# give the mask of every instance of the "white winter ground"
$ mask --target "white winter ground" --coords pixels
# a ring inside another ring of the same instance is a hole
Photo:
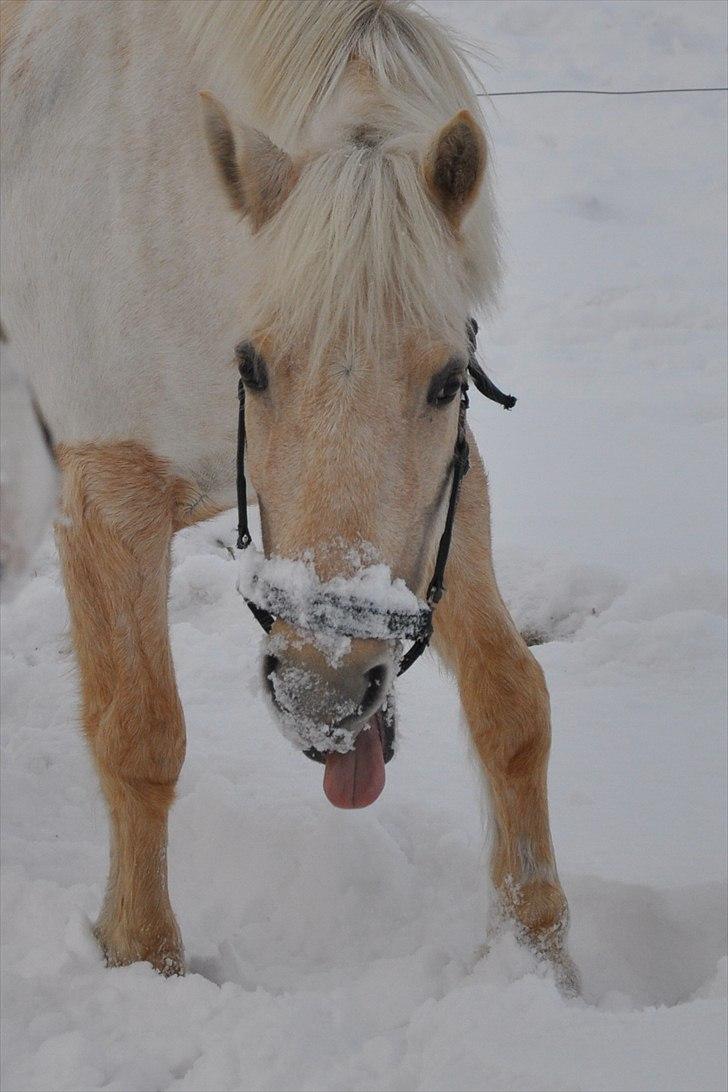
[[[546,640],[536,651],[550,681],[554,719],[551,796],[554,839],[573,914],[572,947],[584,979],[583,999],[563,1001],[545,971],[505,936],[483,960],[486,889],[479,788],[459,718],[456,691],[430,658],[421,662],[400,686],[401,746],[380,801],[364,813],[337,813],[322,796],[322,769],[304,760],[281,738],[256,688],[258,633],[235,591],[235,565],[216,539],[231,540],[232,513],[178,538],[171,598],[172,638],[189,733],[189,751],[171,826],[171,884],[192,970],[185,979],[161,980],[146,965],[106,971],[88,930],[102,895],[106,852],[105,813],[76,724],[76,684],[55,552],[47,543],[30,584],[5,617],[3,665],[3,892],[4,1089],[213,1090],[707,1090],[724,1088],[725,950],[724,726],[725,558],[725,95],[678,97],[497,99],[489,108],[509,271],[501,316],[480,335],[492,376],[521,399],[512,415],[473,399],[472,419],[490,470],[498,573],[517,621]],[[438,2],[428,6],[492,50],[495,67],[479,66],[490,89],[726,84],[724,3]]]

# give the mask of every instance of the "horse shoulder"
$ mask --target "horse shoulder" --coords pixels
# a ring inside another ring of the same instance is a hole
[[[232,351],[241,334],[238,281],[245,264],[245,235],[219,192],[205,146],[197,90],[207,81],[195,67],[178,64],[185,44],[160,6],[116,4],[34,5],[7,17],[20,22],[7,56],[3,168],[3,315],[42,400],[42,407],[57,438],[72,443],[121,439],[142,443],[198,481],[214,482],[234,441],[235,391]],[[24,76],[12,86],[12,74],[22,62]]]

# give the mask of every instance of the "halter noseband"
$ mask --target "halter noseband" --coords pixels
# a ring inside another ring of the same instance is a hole
[[[446,522],[439,542],[433,574],[428,587],[426,602],[417,613],[402,615],[396,611],[388,612],[367,606],[367,613],[375,612],[378,622],[388,636],[411,639],[413,643],[400,661],[398,676],[408,670],[428,647],[433,631],[433,613],[445,590],[444,575],[450,549],[461,483],[469,468],[469,447],[466,435],[466,413],[469,403],[468,384],[465,380],[461,386],[457,436],[450,470],[452,477]],[[245,433],[245,386],[241,375],[238,384],[239,407],[237,445],[237,464],[238,550],[246,550],[252,543],[247,516],[247,488],[244,465]],[[510,410],[516,404],[516,398],[500,391],[484,372],[477,359],[476,353],[477,321],[471,318],[466,322],[469,347],[468,373],[476,389],[487,398]],[[245,596],[245,602],[265,632],[269,633],[278,617],[286,619],[291,613],[287,608],[285,593],[281,592],[274,604],[276,614]],[[351,620],[344,635],[354,637],[365,635],[358,622],[363,609],[361,604],[352,601],[348,603],[339,599],[337,605],[349,613]],[[309,613],[312,625],[325,622],[326,602],[322,599],[313,601]]]

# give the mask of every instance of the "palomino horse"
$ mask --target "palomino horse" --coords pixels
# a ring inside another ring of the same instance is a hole
[[[495,296],[498,262],[486,140],[467,64],[447,34],[428,17],[395,0],[127,0],[36,2],[6,11],[3,88],[3,310],[59,445],[65,519],[57,530],[81,681],[83,725],[108,805],[111,830],[110,876],[96,932],[110,965],[146,959],[165,974],[183,970],[183,948],[166,887],[167,821],[185,751],[185,729],[168,641],[167,598],[172,533],[235,502],[235,346],[242,345],[246,389],[247,472],[259,498],[265,555],[313,565],[320,580],[349,579],[363,559],[384,565],[420,597],[427,585],[445,520],[468,348],[467,318]],[[504,607],[492,571],[486,475],[470,435],[472,469],[463,484],[442,600],[434,613],[434,647],[456,676],[469,729],[489,788],[494,830],[491,870],[499,914],[552,961],[567,988],[576,980],[564,948],[567,914],[549,832],[546,781],[550,737],[549,702],[543,675]],[[360,730],[377,724],[397,666],[396,640],[357,636],[333,663],[317,641],[278,620],[264,668],[275,708],[293,675],[304,683],[286,695],[283,720],[333,725],[346,709],[349,753],[327,757],[327,793],[336,804],[360,807],[378,795],[383,783],[383,733]],[[210,92],[210,85],[228,104],[235,122]],[[298,746],[305,751],[312,740],[301,728]]]

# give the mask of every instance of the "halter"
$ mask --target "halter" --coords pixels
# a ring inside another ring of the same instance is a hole
[[[469,403],[468,384],[466,380],[461,384],[457,435],[451,464],[448,473],[452,475],[446,521],[439,543],[433,574],[428,587],[426,600],[417,611],[408,612],[390,611],[338,595],[333,606],[348,617],[347,626],[336,626],[335,633],[354,638],[366,636],[368,632],[362,614],[375,618],[378,631],[391,638],[413,640],[411,646],[401,659],[397,675],[401,675],[411,667],[426,649],[432,636],[434,609],[445,591],[444,574],[451,545],[454,522],[462,481],[469,468],[469,447],[466,435],[466,413]],[[245,551],[252,543],[247,516],[247,486],[244,467],[245,429],[245,386],[241,375],[238,384],[237,487],[238,526],[237,548]],[[476,389],[487,398],[510,410],[516,404],[516,398],[500,391],[484,372],[477,359],[476,352],[477,322],[472,318],[467,321],[467,333],[469,346],[468,373]],[[269,589],[268,600],[275,610],[275,614],[245,596],[248,607],[265,632],[269,634],[277,618],[289,621],[295,620],[296,614],[284,589]],[[332,595],[321,594],[308,605],[307,619],[312,628],[327,626],[327,610],[332,604]]]

